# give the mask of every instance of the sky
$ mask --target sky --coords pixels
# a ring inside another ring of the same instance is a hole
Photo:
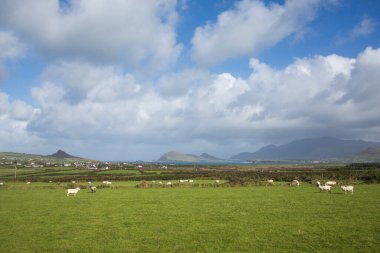
[[[242,152],[253,152],[268,144],[284,144],[297,139],[330,136],[343,139],[357,139],[380,141],[380,0],[283,0],[279,1],[245,0],[132,0],[128,1],[112,0],[1,0],[0,5],[0,151],[8,151],[47,155],[61,149],[73,155],[101,160],[114,161],[157,160],[163,153],[174,150],[183,153],[200,154],[205,152],[223,159]]]

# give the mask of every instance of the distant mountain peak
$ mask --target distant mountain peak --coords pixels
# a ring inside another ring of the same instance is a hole
[[[185,154],[174,151],[170,151],[162,155],[159,159],[159,161],[172,161],[191,162],[200,162],[211,161],[215,161],[224,160],[210,155],[206,153],[203,153],[199,156],[191,154]]]
[[[207,153],[203,153],[199,156],[202,158],[209,160],[222,160],[224,159],[220,158],[214,156]]]
[[[76,157],[71,155],[62,150],[58,150],[58,151],[51,155],[50,155],[51,157],[60,158],[78,158]]]

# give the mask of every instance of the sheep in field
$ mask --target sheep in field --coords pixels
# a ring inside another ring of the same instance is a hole
[[[322,186],[318,180],[317,182],[317,186],[320,190],[320,192],[327,191],[331,193],[331,186],[327,185]]]
[[[273,185],[274,184],[274,180],[270,179],[268,180],[267,181],[267,185]]]
[[[335,181],[327,181],[325,184],[325,185],[330,186],[334,186],[338,183]]]
[[[346,195],[347,192],[351,192],[351,194],[353,194],[354,188],[353,186],[341,186],[341,188],[345,193]]]
[[[103,184],[110,185],[113,183],[110,181],[103,181]]]
[[[68,189],[67,192],[67,196],[71,195],[76,196],[77,193],[79,192],[80,188],[78,187],[74,189]]]
[[[91,186],[90,188],[92,193],[96,193],[97,188],[95,186]]]
[[[293,180],[290,185],[293,186],[299,187],[300,184],[298,180]]]

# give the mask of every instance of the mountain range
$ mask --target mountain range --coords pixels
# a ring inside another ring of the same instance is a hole
[[[229,159],[236,160],[290,160],[319,160],[337,158],[359,157],[364,155],[364,151],[370,148],[376,148],[380,147],[380,142],[371,142],[360,140],[343,140],[331,137],[321,137],[319,138],[312,138],[293,141],[287,144],[277,146],[275,145],[269,145],[264,147],[253,153],[245,152],[233,156]]]
[[[380,161],[380,143],[360,140],[344,140],[331,137],[322,137],[318,138],[312,138],[296,140],[284,145],[268,145],[254,152],[244,152],[231,156],[228,160],[242,161],[253,160],[324,160],[349,161]],[[161,161],[199,162],[210,162],[223,161],[224,159],[218,158],[205,153],[201,154],[201,155],[185,154],[174,151],[170,151],[161,156],[158,160]]]

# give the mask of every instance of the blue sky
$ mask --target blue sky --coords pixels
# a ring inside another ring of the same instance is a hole
[[[89,1],[83,0],[49,1],[5,0],[0,2],[0,151],[10,151],[49,154],[60,148],[75,155],[106,160],[153,160],[169,150],[198,154],[205,152],[225,158],[244,151],[254,151],[267,144],[282,144],[292,140],[309,137],[330,136],[347,139],[360,139],[380,141],[380,112],[378,107],[380,56],[380,2],[375,0],[356,1],[328,0],[292,1],[229,0],[221,1],[162,0],[130,1]]]

